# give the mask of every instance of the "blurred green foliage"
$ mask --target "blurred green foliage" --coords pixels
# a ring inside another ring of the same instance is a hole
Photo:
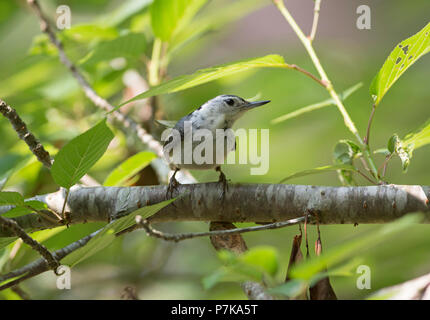
[[[270,1],[243,0],[191,1],[196,6],[188,13],[174,14],[174,18],[185,17],[185,22],[154,26],[154,13],[150,8],[151,1],[75,0],[67,2],[72,11],[72,28],[58,33],[67,54],[78,66],[98,93],[115,105],[132,97],[124,80],[126,72],[133,69],[147,79],[147,59],[151,57],[154,40],[153,26],[158,36],[171,42],[159,64],[167,70],[168,79],[207,67],[270,54],[281,54],[287,63],[294,63],[308,70],[314,70],[302,47]],[[277,69],[261,69],[235,74],[183,91],[160,96],[160,108],[166,119],[176,120],[218,94],[235,94],[249,99],[257,94],[272,101],[270,105],[243,117],[236,126],[247,128],[270,128],[270,171],[264,176],[249,176],[249,166],[225,166],[226,175],[234,182],[275,183],[296,172],[333,163],[333,152],[339,140],[348,141],[354,138],[345,128],[336,107],[329,106],[274,125],[272,120],[298,109],[328,99],[327,91],[296,71]],[[22,286],[33,298],[82,299],[118,298],[126,285],[136,285],[140,298],[167,299],[215,299],[246,298],[233,281],[218,286],[212,277],[204,288],[202,281],[222,267],[217,254],[208,239],[202,238],[172,244],[146,237],[141,231],[111,240],[111,244],[72,269],[72,291],[56,290],[54,275],[47,273],[25,282]],[[0,97],[17,110],[32,131],[53,154],[105,116],[84,95],[74,79],[59,61],[57,52],[45,36],[40,34],[37,20],[22,1],[0,1]],[[355,27],[355,10],[361,1],[323,1],[319,29],[314,44],[323,64],[339,93],[359,82],[367,89],[394,46],[428,24],[430,4],[427,0],[415,0],[413,6],[401,0],[384,0],[372,5],[372,30],[362,32]],[[372,269],[372,290],[358,290],[353,262],[348,275],[330,279],[339,298],[363,298],[380,288],[410,279],[430,270],[429,234],[427,225],[407,224],[407,228],[384,241],[361,247],[358,262]],[[408,141],[421,135],[407,135],[429,118],[428,74],[430,59],[423,57],[389,90],[375,115],[370,144],[372,149],[384,148],[394,132]],[[8,121],[0,118],[0,189],[15,191],[27,197],[54,191],[58,188],[48,170],[32,157],[26,145],[18,139]],[[284,279],[293,237],[298,231],[294,227],[248,234],[244,236],[251,251],[239,262],[248,265],[254,278],[269,274],[273,283],[281,283]],[[133,138],[115,129],[115,137],[103,157],[88,173],[101,183],[126,159],[145,148]],[[407,174],[403,174],[399,158],[392,158],[385,178],[389,183],[429,185],[428,146],[415,151]],[[103,227],[105,223],[90,223],[38,232],[32,235],[50,249],[56,250]],[[357,243],[379,230],[380,226],[337,226],[321,226],[324,250],[334,248],[351,239]],[[363,136],[373,102],[367,90],[362,88],[347,98],[345,105]],[[37,259],[37,253],[16,241],[0,251],[0,269],[2,273]],[[297,177],[288,183],[326,185],[340,185],[335,172],[318,175]],[[288,1],[293,13],[304,27],[312,17],[313,1]],[[160,228],[169,232],[199,231],[208,227],[203,223],[167,223]],[[42,1],[43,9],[53,21],[56,16],[55,10],[61,1]],[[215,172],[193,172],[199,181],[216,180]],[[347,151],[337,155],[348,156],[347,163],[357,155],[348,142]],[[11,290],[0,292],[0,298],[11,299],[18,297]],[[316,229],[312,225],[308,229],[310,244],[316,237]],[[138,103],[130,112],[138,120],[140,115]],[[385,154],[374,154],[378,164],[382,164]],[[355,184],[369,183],[357,175]],[[224,263],[232,257],[227,255],[220,258]],[[255,267],[263,259],[267,264]],[[357,258],[356,252],[348,252]]]

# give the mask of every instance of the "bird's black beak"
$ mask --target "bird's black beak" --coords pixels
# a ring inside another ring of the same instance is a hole
[[[265,101],[261,101],[249,102],[248,103],[246,106],[246,108],[253,108],[264,105],[270,102],[270,100],[263,100]]]

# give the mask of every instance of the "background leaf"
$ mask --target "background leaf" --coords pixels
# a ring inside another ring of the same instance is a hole
[[[410,147],[412,150],[417,149],[421,147],[430,143],[430,120],[428,120],[421,128],[413,132],[406,135],[402,140],[402,144]]]
[[[183,0],[179,1],[175,0],[154,0],[150,8],[151,22],[152,28],[155,35],[157,37],[164,41],[169,41],[175,32],[188,22],[207,0]]]
[[[323,101],[306,106],[299,109],[276,118],[271,121],[273,123],[279,123],[285,121],[303,114],[309,112],[317,110],[327,106],[335,105],[335,101],[331,98]],[[340,94],[340,98],[342,101],[346,100],[349,96],[360,88],[361,88],[363,84],[361,82],[347,89],[343,92]]]
[[[383,66],[372,82],[370,89],[370,93],[374,99],[375,105],[378,105],[383,97],[389,89],[406,70],[422,56],[430,51],[430,23],[428,23],[421,31],[397,45],[385,62]]]
[[[212,81],[241,72],[257,68],[285,68],[288,66],[281,56],[273,54],[261,57],[243,60],[236,62],[199,70],[193,74],[180,76],[159,85],[145,92],[138,95],[116,107],[115,110],[124,105],[130,102],[161,94],[177,92]]]
[[[259,0],[237,0],[233,1],[227,0],[218,0],[216,4],[209,2],[207,7],[203,10],[204,12],[191,21],[178,31],[169,43],[168,52],[169,56],[173,55],[186,45],[197,39],[202,39],[202,36],[210,32],[214,32],[230,23],[234,22],[256,10],[264,6],[270,5],[270,3]],[[211,10],[211,5],[222,6],[223,10]]]
[[[237,255],[230,251],[222,250],[218,252],[218,257],[224,265],[209,275],[204,277],[202,280],[204,288],[209,289],[219,282],[241,282],[250,280],[251,281],[262,281],[263,279],[266,281],[272,282],[274,277],[278,270],[279,264],[278,254],[275,248],[268,246],[256,246],[247,251],[242,254]]]
[[[343,164],[340,164],[336,165],[331,165],[319,167],[311,169],[309,169],[297,172],[286,177],[286,178],[282,179],[280,183],[284,182],[291,179],[308,175],[321,173],[339,170],[343,170],[356,171],[355,167],[351,165]]]
[[[95,126],[72,140],[61,149],[60,150],[55,157],[55,160],[51,169],[52,176],[57,184],[65,188],[69,188],[73,185],[76,184],[101,157],[105,152],[110,142],[114,136],[112,132],[106,124],[106,120],[103,120]]]
[[[145,151],[136,154],[132,156],[123,162],[109,174],[104,183],[105,186],[121,186],[125,182],[136,174],[148,165],[151,161],[157,157],[154,153]]]
[[[24,204],[24,199],[20,193],[16,192],[4,191],[5,192],[0,192],[0,204],[1,206],[6,205],[12,205],[19,206]]]
[[[102,61],[110,60],[119,57],[123,57],[129,59],[137,59],[144,53],[146,46],[146,40],[144,35],[140,33],[127,33],[129,34],[122,35],[112,40],[102,42],[98,43],[94,49],[85,57],[80,61],[81,64],[86,65],[92,65],[98,63]]]

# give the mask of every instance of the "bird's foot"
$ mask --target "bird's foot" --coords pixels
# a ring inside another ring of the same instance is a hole
[[[176,174],[179,169],[176,169],[174,173],[170,179],[167,189],[166,194],[166,199],[170,199],[173,198],[173,194],[176,189],[181,185],[177,180],[175,177]]]
[[[222,190],[221,199],[224,199],[225,197],[225,195],[228,190],[228,181],[224,173],[222,172],[221,167],[216,167],[216,171],[220,173],[218,182],[221,183],[222,183]]]

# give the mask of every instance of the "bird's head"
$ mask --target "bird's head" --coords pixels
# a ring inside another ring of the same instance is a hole
[[[208,101],[203,107],[206,109],[210,109],[217,113],[224,114],[226,118],[231,119],[236,119],[240,117],[243,113],[256,107],[261,106],[270,102],[269,100],[251,102],[244,99],[238,96],[232,95],[220,95]]]

